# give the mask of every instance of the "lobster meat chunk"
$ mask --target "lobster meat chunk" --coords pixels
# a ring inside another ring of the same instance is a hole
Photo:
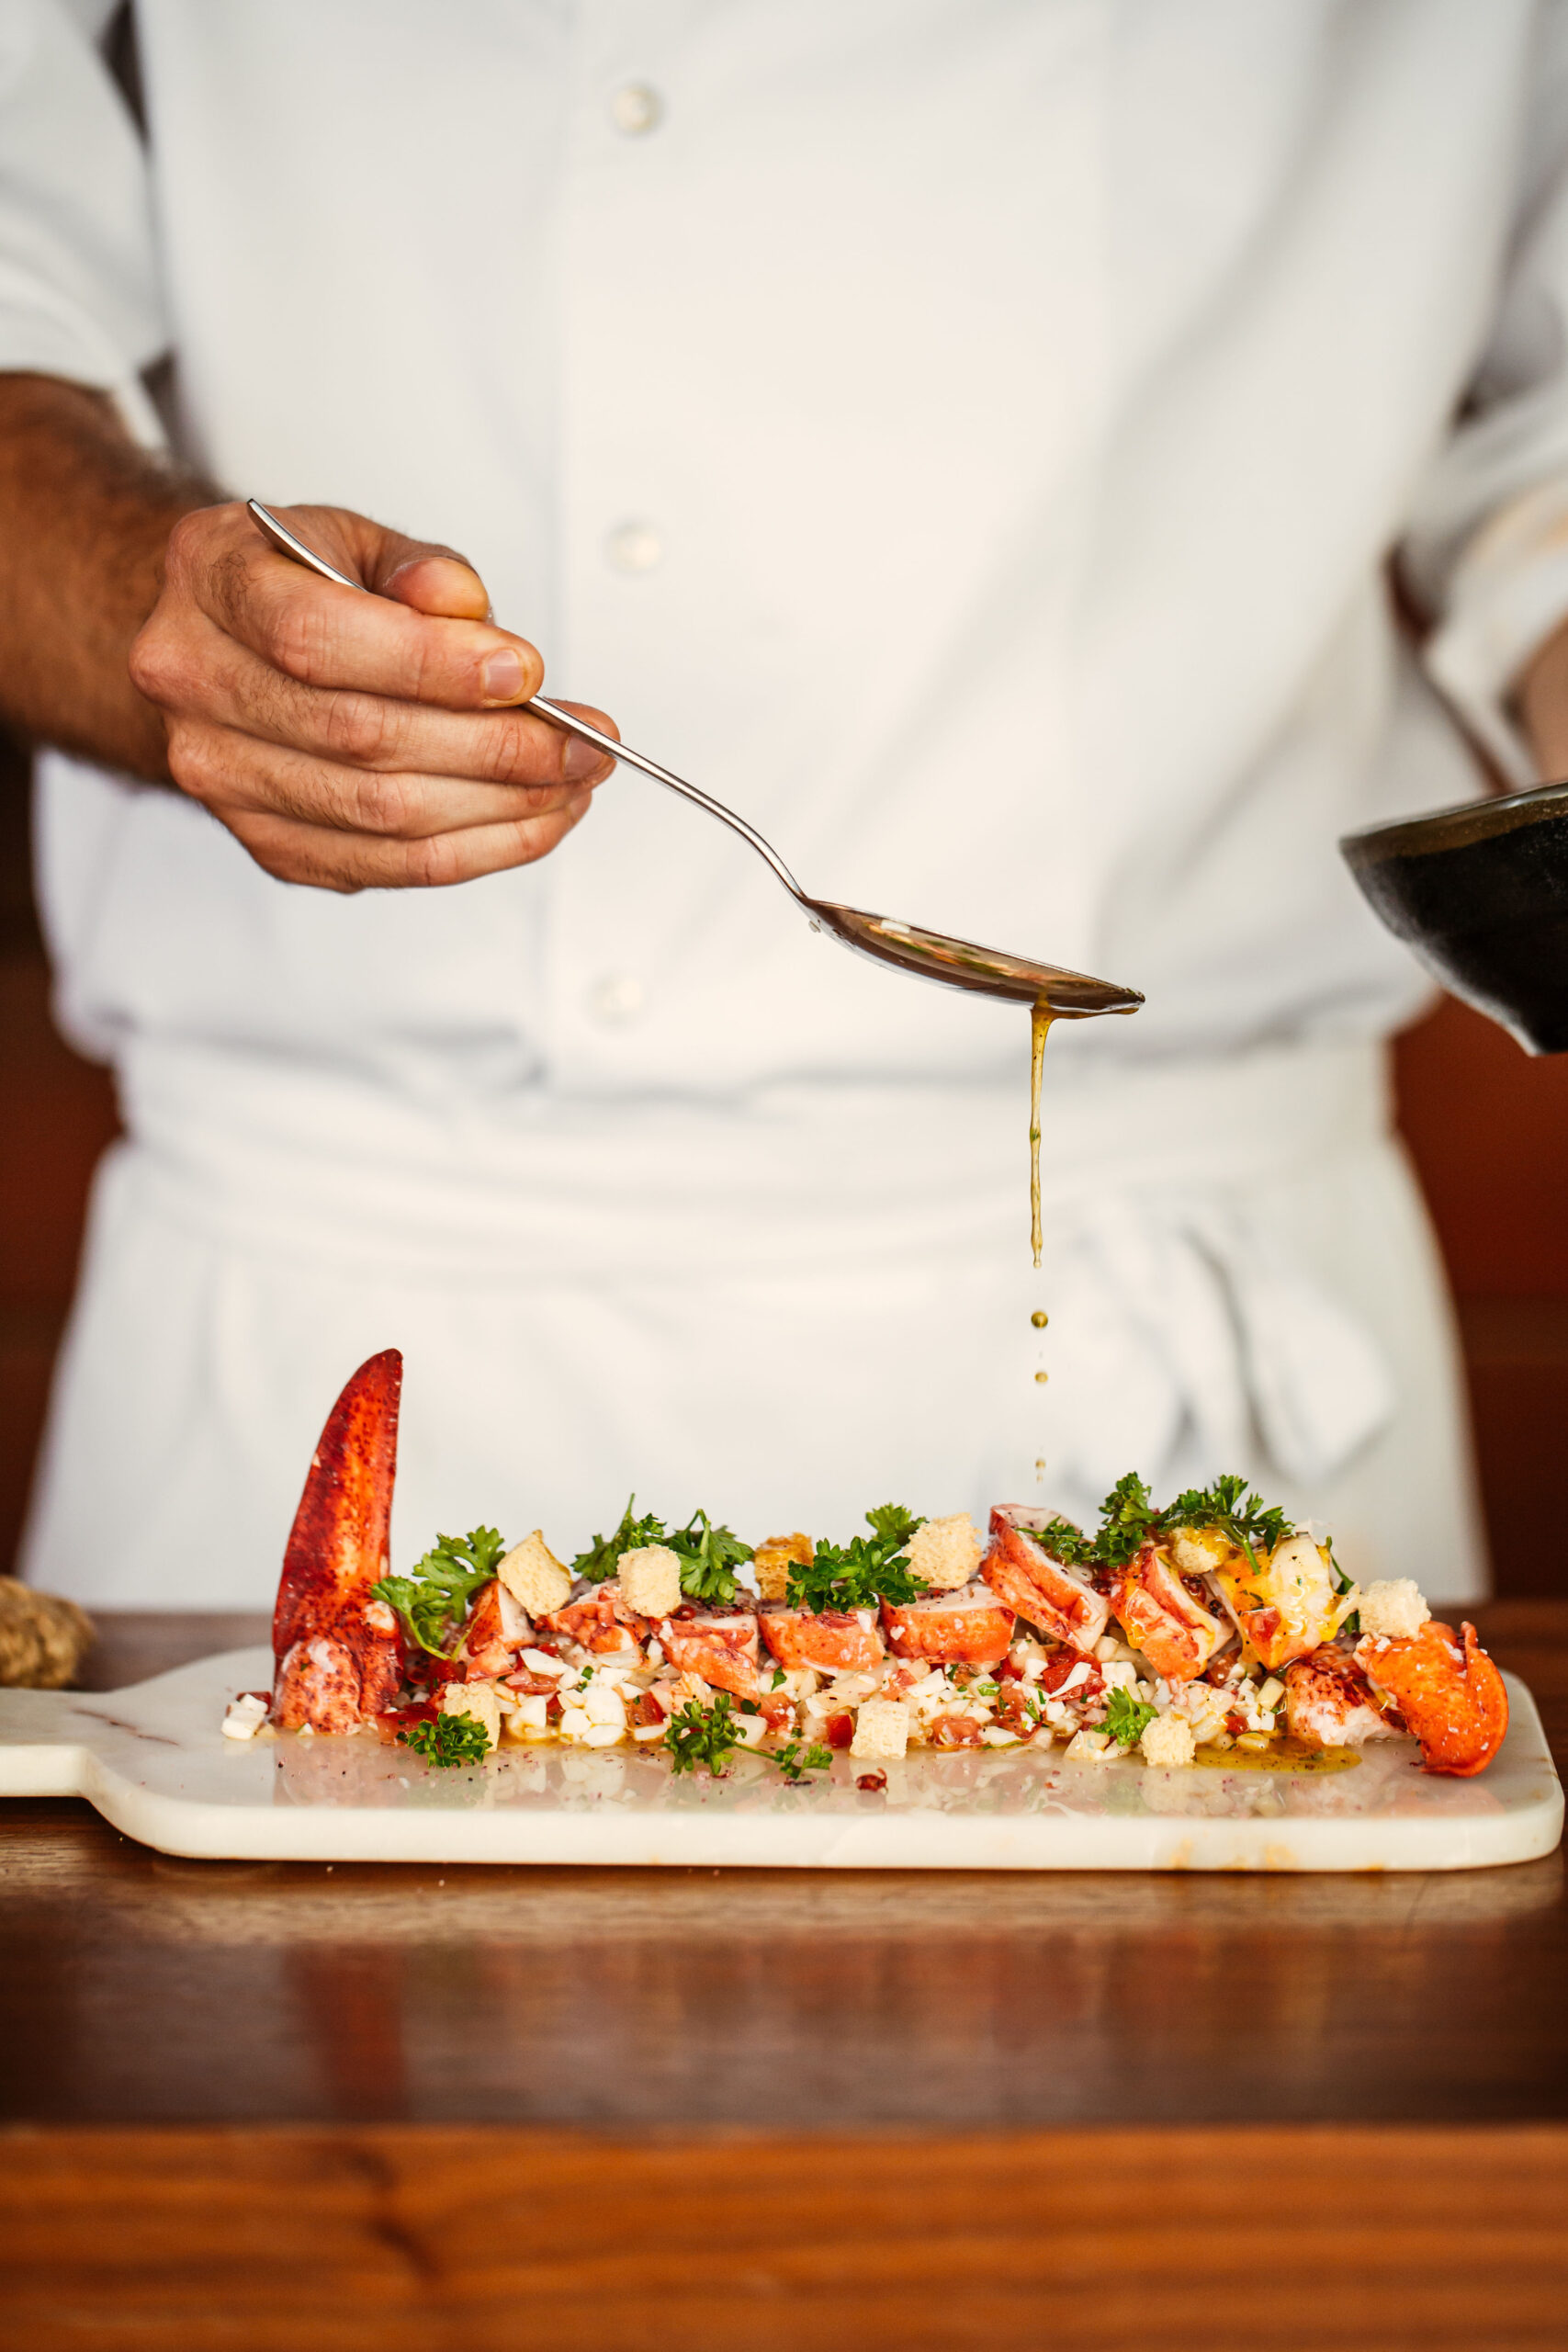
[[[647,1636],[649,1622],[630,1609],[622,1593],[618,1579],[612,1578],[557,1611],[542,1613],[536,1622],[549,1632],[575,1641],[596,1653],[612,1654],[632,1648]]]
[[[1156,1542],[1145,1543],[1129,1564],[1113,1572],[1110,1603],[1132,1646],[1141,1651],[1158,1675],[1174,1683],[1190,1682],[1201,1673],[1226,1636],[1226,1626],[1194,1596]]]
[[[402,1676],[402,1653],[397,1621],[388,1604],[374,1598],[370,1588],[388,1570],[389,1520],[395,1473],[402,1356],[389,1349],[365,1362],[343,1389],[321,1434],[288,1539],[274,1618],[275,1681],[271,1719],[278,1728],[343,1733],[372,1721],[391,1705]]]
[[[714,1688],[727,1690],[738,1698],[756,1699],[759,1692],[758,1663],[759,1659],[758,1619],[752,1612],[737,1612],[664,1618],[657,1627],[657,1635],[668,1660],[679,1672],[692,1675]]]
[[[870,1671],[879,1666],[886,1654],[874,1608],[815,1612],[766,1604],[758,1617],[761,1634],[773,1657],[788,1671],[807,1668],[832,1673],[849,1670]]]
[[[1384,1713],[1359,1668],[1344,1649],[1325,1645],[1306,1657],[1292,1660],[1284,1669],[1286,1721],[1289,1735],[1309,1748],[1358,1747],[1369,1741],[1397,1736],[1402,1726]]]
[[[1337,1591],[1328,1548],[1315,1544],[1304,1531],[1289,1534],[1271,1550],[1234,1545],[1221,1530],[1179,1530],[1171,1544],[1177,1565],[1187,1571],[1200,1566],[1211,1576],[1249,1653],[1272,1672],[1331,1643],[1354,1605],[1354,1594]]]
[[[518,1651],[531,1639],[531,1623],[525,1611],[499,1579],[493,1579],[478,1589],[464,1631],[459,1651],[460,1679],[469,1680],[488,1679],[509,1674],[516,1667]]]
[[[1423,1769],[1434,1774],[1470,1778],[1485,1769],[1502,1746],[1510,1715],[1506,1692],[1500,1672],[1480,1645],[1472,1624],[1462,1623],[1458,1643],[1450,1627],[1430,1619],[1416,1636],[1392,1639],[1368,1634],[1358,1641],[1354,1657],[1376,1693],[1397,1707],[1407,1727],[1421,1744]]]
[[[1083,1572],[1053,1557],[1037,1538],[1049,1521],[1049,1513],[1013,1506],[997,1506],[989,1515],[990,1544],[980,1566],[980,1576],[1002,1602],[1055,1641],[1067,1644],[1081,1653],[1089,1653],[1106,1630],[1111,1604]]]
[[[941,1664],[965,1663],[979,1667],[996,1667],[1006,1655],[1012,1637],[1016,1613],[987,1586],[976,1582],[952,1591],[937,1593],[904,1606],[883,1603],[883,1620],[891,1649],[899,1658],[920,1659]]]

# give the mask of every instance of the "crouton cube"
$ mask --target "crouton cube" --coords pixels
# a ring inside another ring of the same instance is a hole
[[[531,1617],[554,1611],[565,1606],[572,1589],[572,1579],[568,1570],[550,1552],[538,1529],[504,1555],[496,1571],[501,1582]]]
[[[976,1571],[982,1553],[981,1538],[967,1512],[924,1521],[912,1537],[907,1549],[910,1571],[936,1590],[957,1590],[969,1582]]]
[[[1374,1581],[1360,1590],[1358,1601],[1362,1634],[1391,1639],[1415,1638],[1431,1616],[1423,1595],[1412,1578]]]
[[[618,1568],[619,1586],[626,1603],[635,1613],[647,1618],[663,1618],[681,1606],[682,1599],[680,1557],[666,1545],[654,1544],[626,1551],[622,1555]]]
[[[907,1752],[910,1722],[910,1709],[903,1702],[866,1700],[859,1710],[850,1752],[854,1758],[884,1760],[904,1758]]]
[[[501,1724],[500,1705],[496,1692],[489,1682],[479,1681],[470,1683],[447,1683],[443,1689],[440,1712],[448,1715],[468,1715],[481,1724],[486,1734],[487,1747],[492,1749],[499,1745]]]
[[[1145,1726],[1139,1743],[1145,1761],[1152,1766],[1184,1766],[1192,1763],[1195,1745],[1191,1725],[1182,1715],[1169,1713],[1156,1717]]]
[[[752,1565],[757,1577],[760,1595],[763,1600],[784,1600],[787,1599],[787,1588],[792,1566],[811,1565],[815,1557],[812,1540],[801,1532],[790,1534],[772,1536],[755,1549]]]

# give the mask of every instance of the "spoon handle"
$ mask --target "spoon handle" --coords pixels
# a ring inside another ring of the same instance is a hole
[[[632,766],[730,827],[768,863],[778,879],[799,903],[807,904],[804,892],[775,851],[750,823],[705,792],[543,695],[538,694],[519,707],[536,713],[567,732],[586,741],[618,762]],[[256,499],[249,499],[246,509],[276,550],[334,583],[365,594],[364,586],[321,557]]]

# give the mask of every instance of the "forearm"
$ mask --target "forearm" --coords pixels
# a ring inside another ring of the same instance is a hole
[[[1568,778],[1568,626],[1566,622],[1540,648],[1520,676],[1515,697],[1541,780],[1553,782]]]
[[[17,731],[155,781],[168,780],[164,715],[133,686],[128,664],[131,643],[159,598],[168,531],[182,514],[222,496],[209,485],[174,470],[134,446],[107,397],[51,377],[0,373],[0,717]]]

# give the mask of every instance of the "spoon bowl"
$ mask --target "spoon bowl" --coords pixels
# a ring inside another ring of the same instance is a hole
[[[1139,992],[1082,974],[930,932],[888,917],[808,898],[777,853],[750,824],[713,797],[543,695],[536,695],[523,707],[655,780],[730,827],[761,856],[818,930],[877,962],[914,976],[977,993],[1043,1007],[1057,1019],[1134,1012],[1144,1001]],[[320,555],[261,503],[252,498],[246,508],[265,536],[278,552],[335,584],[361,594],[370,593]]]
[[[1063,967],[1043,964],[908,924],[891,918],[829,902],[804,899],[815,929],[827,933],[860,954],[914,976],[977,993],[1045,1008],[1057,1019],[1069,1019],[1135,1012],[1145,1000],[1139,992]]]

